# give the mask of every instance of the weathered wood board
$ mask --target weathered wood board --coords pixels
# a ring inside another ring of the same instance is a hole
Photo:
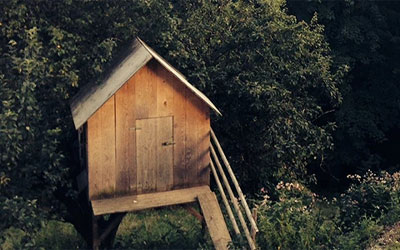
[[[89,84],[72,99],[71,108],[76,129],[77,128],[81,127],[85,122],[90,117],[97,111],[99,106],[104,105],[104,101],[113,96],[116,91],[142,67],[152,58],[152,56],[145,47],[141,46],[141,43],[136,39],[128,48],[128,57],[124,58],[125,59],[119,58],[115,63],[119,66],[106,75],[100,87],[95,84]]]
[[[139,192],[161,191],[165,191],[171,188],[173,183],[172,175],[173,165],[173,121],[171,116],[163,117],[143,119],[136,120],[136,139],[137,173],[137,187]]]
[[[204,216],[210,235],[216,249],[219,250],[224,249],[228,249],[228,245],[231,240],[231,238],[224,219],[220,208],[218,202],[214,193],[210,191],[199,195],[198,198],[202,212]]]
[[[132,77],[115,95],[116,104],[115,108],[116,142],[116,192],[135,192],[137,187],[136,182],[136,160],[135,162],[136,154],[135,148],[136,142],[136,135],[134,130],[136,118],[135,112],[131,112],[131,104],[135,102],[135,83]]]
[[[114,97],[111,97],[88,121],[88,165],[89,197],[96,195],[101,196],[107,193],[115,193],[115,151],[115,121],[114,116],[115,106]]]
[[[91,200],[94,215],[111,214],[109,213],[125,212],[142,210],[152,208],[194,202],[196,202],[199,195],[210,192],[209,186],[199,186],[199,187],[161,192],[145,194],[134,195],[115,198],[96,200]]]

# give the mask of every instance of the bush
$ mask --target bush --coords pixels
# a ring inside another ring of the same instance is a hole
[[[400,173],[390,174],[384,171],[378,175],[368,171],[364,176],[356,175],[349,175],[348,178],[353,181],[349,188],[338,197],[331,200],[319,197],[301,184],[280,182],[276,187],[277,199],[272,201],[269,196],[265,194],[258,208],[258,222],[260,230],[257,241],[261,249],[364,249],[383,232],[384,226],[389,226],[400,220]]]
[[[27,200],[22,197],[15,196],[8,199],[9,198],[0,197],[0,249],[13,249],[30,248],[34,243],[31,236],[37,232],[40,228],[42,219],[43,219],[41,211],[36,207],[36,200]]]
[[[11,227],[2,232],[2,236],[0,242],[0,249],[7,250],[20,249],[24,249],[25,246],[26,248],[26,240],[28,237],[27,233],[20,229],[12,227]]]
[[[324,249],[333,247],[332,236],[337,235],[339,231],[337,225],[338,213],[338,209],[329,205],[326,199],[322,200],[317,197],[317,195],[298,183],[285,183],[281,182],[276,187],[279,197],[279,201],[271,201],[266,194],[263,201],[259,207],[259,222],[260,232],[258,238],[258,243],[261,248],[266,249]]]
[[[343,227],[346,228],[352,229],[354,222],[360,220],[360,218],[373,218],[383,220],[383,224],[393,224],[400,219],[399,207],[400,203],[400,173],[398,172],[391,174],[384,172],[376,174],[369,170],[368,170],[365,175],[348,175],[348,178],[353,182],[344,194],[343,192],[338,201],[338,205],[340,208]]]
[[[79,235],[71,224],[59,221],[51,220],[47,221],[43,221],[42,226],[36,233],[25,231],[19,228],[11,227],[2,232],[2,239],[0,242],[0,249],[8,250],[19,249],[52,249],[56,250],[69,249],[86,249],[86,245],[82,238]]]
[[[353,224],[357,225],[350,231],[339,236],[338,241],[338,249],[345,249],[352,250],[365,249],[373,240],[379,236],[383,229],[383,226],[380,226],[376,220],[369,218],[364,217],[359,219],[359,221],[353,221]]]

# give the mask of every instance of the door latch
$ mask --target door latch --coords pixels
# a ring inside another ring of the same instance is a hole
[[[175,145],[177,143],[173,142],[163,142],[162,145],[163,146]]]

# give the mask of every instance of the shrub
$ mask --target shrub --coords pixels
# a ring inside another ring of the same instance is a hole
[[[368,171],[364,176],[356,175],[347,176],[352,182],[348,189],[338,197],[331,200],[319,197],[301,184],[280,182],[276,187],[277,199],[271,200],[269,196],[265,194],[258,208],[258,222],[260,230],[257,241],[261,249],[364,249],[383,232],[384,227],[391,225],[400,220],[400,173],[391,174],[384,172],[378,174]]]
[[[280,182],[276,188],[279,195],[279,200],[273,201],[266,195],[259,207],[259,222],[260,232],[258,238],[258,244],[263,249],[322,249],[331,248],[334,244],[332,236],[337,235],[339,231],[336,223],[338,216],[338,212],[337,208],[330,206],[326,199],[322,200],[317,197],[317,195],[298,183],[286,183]]]
[[[350,231],[339,236],[338,241],[338,249],[351,250],[365,249],[377,236],[379,236],[383,229],[383,226],[380,226],[376,220],[369,218],[363,217],[365,218],[360,218],[352,223],[357,225]]]
[[[59,221],[51,220],[47,221],[43,221],[41,226],[37,232],[32,232],[13,227],[7,229],[2,232],[2,240],[0,240],[0,249],[8,250],[19,249],[52,249],[56,250],[60,249],[86,249],[85,243],[71,224]]]
[[[0,240],[0,249],[7,250],[19,249],[23,249],[26,245],[27,233],[20,229],[12,227],[11,227],[2,232],[2,236]]]
[[[376,174],[369,170],[363,176],[357,175],[348,175],[348,178],[353,182],[344,194],[343,193],[338,201],[338,205],[340,208],[343,225],[344,229],[352,229],[354,225],[353,224],[361,218],[369,218],[382,219],[384,224],[392,224],[400,219],[399,207],[400,203],[400,198],[399,194],[400,188],[400,173],[398,172],[391,174],[384,172]]]

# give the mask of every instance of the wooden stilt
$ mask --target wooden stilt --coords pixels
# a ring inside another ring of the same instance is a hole
[[[110,233],[114,228],[118,226],[121,222],[126,213],[122,213],[120,214],[119,214],[110,222],[106,228],[101,234],[99,238],[99,242],[101,243]]]
[[[100,245],[100,241],[98,235],[98,216],[94,216],[93,214],[92,219],[92,249],[95,250],[99,250]]]

